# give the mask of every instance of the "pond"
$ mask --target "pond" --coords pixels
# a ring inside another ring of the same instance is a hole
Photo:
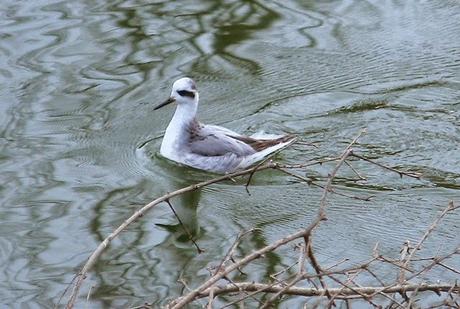
[[[175,107],[153,111],[153,107],[168,97],[173,81],[185,75],[194,79],[200,92],[199,120],[247,134],[263,131],[278,134],[291,133],[316,146],[296,144],[277,155],[274,160],[288,164],[338,156],[363,127],[368,130],[355,147],[355,151],[388,166],[424,174],[421,180],[406,178],[361,161],[352,164],[368,181],[356,183],[352,170],[343,167],[333,186],[347,195],[374,196],[369,202],[331,194],[327,211],[328,220],[315,232],[313,243],[319,262],[329,266],[345,258],[358,262],[369,258],[377,241],[383,253],[396,258],[404,241],[416,242],[450,200],[460,204],[460,4],[456,1],[94,1],[3,1],[0,10],[0,82],[0,303],[1,307],[52,308],[90,254],[103,239],[137,209],[169,191],[216,176],[175,165],[158,155],[161,139]],[[177,211],[205,252],[198,254],[166,204],[159,205],[120,235],[95,265],[83,287],[77,304],[83,305],[91,288],[90,308],[128,307],[149,302],[158,307],[183,292],[180,277],[193,287],[209,277],[206,268],[219,262],[241,230],[261,228],[240,247],[240,256],[305,226],[315,216],[323,190],[272,170],[255,174],[247,194],[243,182],[223,182],[171,200]],[[426,252],[448,251],[460,246],[460,211],[447,216],[424,244]],[[259,279],[297,259],[292,246],[259,261],[248,269],[247,281]],[[334,164],[326,164],[298,171],[323,185]],[[452,280],[452,272],[439,268],[432,273],[436,280]],[[448,262],[451,267],[460,267],[458,255]]]

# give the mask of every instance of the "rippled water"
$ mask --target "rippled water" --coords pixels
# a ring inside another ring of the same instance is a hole
[[[291,132],[317,144],[319,148],[297,146],[284,151],[277,159],[291,163],[338,154],[361,128],[366,127],[367,131],[356,150],[387,164],[423,173],[423,181],[405,179],[360,162],[355,165],[370,181],[360,185],[341,177],[336,184],[350,194],[376,195],[372,203],[333,196],[328,213],[329,220],[317,231],[314,244],[321,262],[329,265],[345,257],[360,260],[368,258],[375,243],[380,242],[383,253],[396,256],[404,240],[416,241],[448,200],[460,201],[460,4],[456,1],[172,1],[0,1],[0,204],[0,305],[10,307],[52,307],[95,246],[136,209],[160,195],[197,180],[209,179],[211,175],[173,166],[157,155],[163,132],[172,114],[171,107],[153,113],[152,106],[168,96],[172,82],[185,74],[195,79],[201,92],[200,119],[249,134],[261,130],[277,133]],[[91,285],[91,307],[119,307],[151,302],[160,305],[183,290],[177,279],[182,275],[192,286],[208,276],[204,268],[219,260],[240,230],[258,226],[264,230],[240,249],[242,254],[301,227],[315,214],[321,191],[274,172],[257,175],[249,197],[242,186],[230,183],[219,184],[173,201],[181,217],[192,227],[206,253],[199,255],[184,238],[169,210],[163,204],[127,230],[102,257],[82,290],[82,304]],[[460,244],[460,214],[449,215],[426,245],[427,250],[451,250]],[[276,254],[254,266],[250,280],[263,277],[278,265],[290,262]],[[325,166],[310,170],[307,174],[323,178],[331,166]],[[452,279],[444,269],[435,271],[439,279]],[[342,177],[354,175],[345,168]],[[460,267],[460,260],[453,261],[452,266]],[[291,248],[284,254],[294,258]]]

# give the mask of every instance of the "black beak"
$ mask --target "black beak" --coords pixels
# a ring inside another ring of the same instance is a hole
[[[154,108],[154,110],[156,110],[171,103],[175,102],[175,98],[171,97],[169,98],[165,101]]]

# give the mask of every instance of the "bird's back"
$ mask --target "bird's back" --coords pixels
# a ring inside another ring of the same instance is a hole
[[[289,145],[294,141],[294,136],[285,136],[269,139],[258,139],[238,134],[228,129],[216,126],[195,125],[193,129],[189,132],[190,138],[189,152],[185,158],[184,163],[193,167],[206,170],[220,173],[225,172],[231,172],[248,167],[253,164]]]

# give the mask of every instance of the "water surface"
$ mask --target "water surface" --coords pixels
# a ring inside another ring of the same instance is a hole
[[[344,168],[336,185],[349,194],[376,195],[371,203],[335,196],[331,197],[327,220],[316,233],[314,245],[320,262],[328,266],[345,257],[359,261],[369,257],[376,242],[380,242],[383,253],[396,257],[404,240],[415,242],[449,200],[460,201],[460,6],[457,1],[173,1],[46,1],[1,1],[0,12],[0,221],[0,305],[8,307],[52,307],[76,272],[99,242],[139,207],[162,194],[198,180],[210,179],[211,175],[172,165],[158,156],[161,137],[173,111],[168,107],[153,113],[152,107],[168,96],[173,80],[185,75],[195,78],[201,94],[200,120],[249,134],[262,130],[275,133],[294,133],[320,147],[292,146],[276,158],[289,164],[338,154],[364,126],[368,131],[355,150],[388,165],[423,173],[422,181],[406,179],[361,162],[354,164],[369,180],[361,185],[346,179],[354,174]],[[101,259],[84,286],[80,303],[84,303],[89,287],[93,286],[90,307],[123,307],[151,302],[158,306],[183,291],[177,279],[183,276],[192,287],[208,276],[205,268],[220,260],[240,230],[256,227],[263,229],[242,246],[241,255],[304,226],[315,214],[322,191],[275,172],[257,174],[249,197],[243,186],[224,182],[172,201],[206,252],[199,256],[184,236],[166,205],[161,205],[123,233]],[[450,214],[426,244],[427,253],[459,247],[460,215]],[[276,268],[294,261],[296,253],[290,248],[254,265],[247,280],[261,279]],[[328,165],[308,170],[307,174],[323,179],[332,166]],[[446,269],[435,269],[436,280],[452,280]],[[449,264],[459,268],[458,257]]]

